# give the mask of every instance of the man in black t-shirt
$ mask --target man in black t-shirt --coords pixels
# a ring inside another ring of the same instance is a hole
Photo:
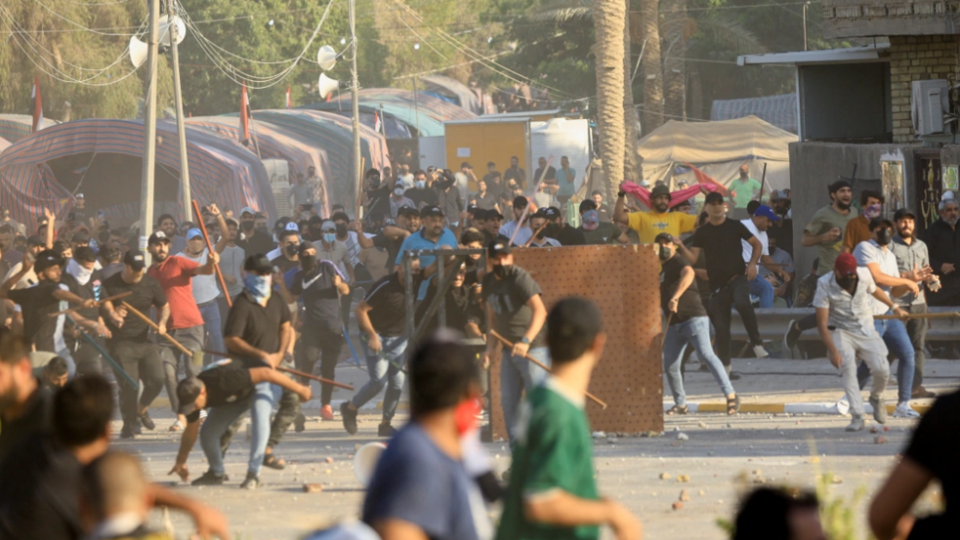
[[[901,537],[902,530],[909,530],[908,540],[936,540],[956,537],[960,519],[960,462],[957,458],[957,449],[960,443],[960,393],[956,391],[938,398],[931,409],[921,419],[901,461],[896,465],[885,484],[879,491],[872,502],[869,514],[870,527],[878,540],[890,540]],[[908,513],[914,503],[934,479],[939,481],[945,501],[944,512],[917,519]]]
[[[661,278],[660,295],[663,312],[667,316],[668,324],[663,341],[663,365],[674,399],[675,404],[666,414],[684,414],[688,412],[680,367],[684,351],[691,344],[699,356],[709,367],[727,400],[727,414],[735,414],[739,409],[739,399],[720,360],[714,353],[710,339],[710,322],[699,295],[694,270],[688,261],[677,253],[677,248],[670,234],[661,232],[655,240],[659,247],[659,257],[661,261]]]
[[[762,253],[762,244],[740,221],[727,219],[722,194],[714,192],[706,195],[705,208],[709,219],[694,233],[692,245],[689,249],[680,240],[675,240],[678,249],[691,264],[695,264],[702,249],[705,254],[711,294],[708,310],[716,332],[716,351],[727,372],[731,373],[730,329],[731,307],[735,307],[740,315],[753,347],[753,351],[757,358],[769,356],[763,347],[757,324],[756,316],[749,297],[749,282],[757,275],[757,263]],[[753,249],[751,261],[746,265],[742,257],[731,256],[742,251],[741,239],[747,241]],[[739,380],[739,375],[731,374],[731,380]]]
[[[120,438],[130,438],[139,433],[141,424],[149,429],[154,429],[155,425],[148,413],[148,407],[161,391],[165,380],[163,366],[157,345],[148,338],[150,327],[135,315],[128,312],[123,302],[145,314],[155,307],[158,314],[158,323],[165,326],[169,317],[170,309],[166,296],[158,280],[146,274],[146,264],[144,256],[140,251],[132,250],[125,253],[122,270],[105,281],[104,286],[107,298],[128,292],[133,293],[122,299],[122,303],[105,302],[102,311],[111,334],[107,344],[111,355],[131,378],[142,383],[143,389],[138,401],[138,390],[125,382],[120,383],[120,412],[124,422]]]
[[[235,421],[251,408],[251,402],[255,399],[257,385],[276,385],[297,394],[304,402],[311,398],[311,387],[297,383],[270,366],[249,367],[239,360],[222,360],[207,367],[195,377],[188,377],[178,384],[177,390],[179,413],[187,418],[187,426],[184,431],[175,464],[169,474],[177,473],[184,481],[189,481],[189,470],[186,464],[190,452],[199,436],[202,448],[209,464],[209,470],[194,481],[192,485],[222,485],[225,478],[221,438]],[[200,416],[203,409],[209,409],[207,417],[201,428]]]
[[[514,344],[513,349],[503,348],[500,375],[501,402],[505,421],[512,442],[521,396],[524,390],[530,391],[546,379],[548,373],[523,357],[528,355],[550,366],[549,350],[545,342],[544,325],[547,315],[539,286],[526,270],[515,266],[509,245],[505,242],[495,240],[487,246],[487,255],[493,270],[484,276],[482,283],[482,292],[486,304],[488,328]],[[492,336],[487,338],[487,345],[484,363],[488,367],[500,342]]]
[[[278,248],[282,253],[269,262],[278,268],[281,274],[285,274],[299,265],[299,261],[298,256],[301,244],[298,230],[294,226],[283,230],[278,236],[279,241]]]
[[[571,226],[562,219],[561,209],[552,206],[543,210],[544,214],[547,218],[549,224],[546,230],[547,236],[556,239],[562,246],[577,245],[586,245],[586,240],[583,233],[580,229]]]
[[[402,264],[397,270],[376,282],[355,310],[358,325],[362,333],[361,340],[365,355],[369,380],[352,398],[341,405],[342,420],[347,433],[356,434],[358,429],[357,420],[358,409],[377,395],[385,387],[382,422],[378,428],[378,436],[391,437],[396,430],[390,425],[399,403],[405,379],[404,365],[408,336],[404,335],[406,322],[406,300],[404,286],[404,270]],[[414,259],[414,292],[420,288],[419,262]]]

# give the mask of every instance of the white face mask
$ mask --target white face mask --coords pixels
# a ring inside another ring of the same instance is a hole
[[[74,259],[69,259],[66,270],[77,280],[80,285],[86,285],[89,281],[92,275],[93,270],[88,270],[81,265]]]

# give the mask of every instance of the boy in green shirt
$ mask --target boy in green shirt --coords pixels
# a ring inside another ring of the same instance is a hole
[[[530,392],[520,411],[516,427],[510,484],[496,538],[500,540],[583,540],[599,538],[599,525],[610,525],[619,540],[638,540],[643,537],[640,522],[621,504],[598,497],[592,460],[592,440],[584,406],[592,370],[602,355],[606,337],[602,330],[601,315],[593,302],[580,298],[572,297],[560,301],[550,312],[547,319],[547,342],[551,352],[553,375],[542,385]]]

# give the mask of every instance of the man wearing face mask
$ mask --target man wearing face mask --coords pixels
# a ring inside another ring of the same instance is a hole
[[[867,268],[878,288],[882,289],[889,297],[900,297],[905,294],[918,295],[920,291],[916,281],[901,277],[896,257],[891,249],[894,232],[894,226],[889,220],[876,218],[870,222],[871,240],[859,244],[854,250],[853,254],[859,265]],[[875,320],[876,331],[883,340],[887,348],[899,359],[898,374],[898,404],[893,414],[897,417],[919,417],[918,413],[911,408],[909,403],[912,397],[915,362],[914,350],[903,321],[899,320]],[[890,310],[889,303],[875,300],[872,306],[874,315],[887,314]],[[862,365],[858,373],[862,387],[869,375],[869,370]],[[905,311],[897,307],[896,314],[905,314]]]
[[[446,222],[450,229],[456,229],[459,223],[459,218],[461,213],[465,208],[465,203],[462,197],[459,189],[456,185],[456,179],[453,173],[449,169],[445,169],[439,172],[439,178],[434,182],[433,187],[437,195],[438,200],[437,204],[443,211],[447,218]]]
[[[255,228],[256,216],[256,211],[249,207],[244,207],[240,213],[240,237],[236,243],[247,253],[266,253],[272,250],[274,246],[273,241],[269,234]]]
[[[653,209],[649,212],[628,212],[626,205],[626,192],[620,189],[614,211],[614,222],[627,224],[629,228],[637,232],[641,243],[652,243],[658,234],[665,232],[675,237],[679,237],[683,234],[693,231],[696,225],[697,217],[683,212],[669,212],[669,206],[671,195],[669,190],[666,186],[658,185],[650,192],[650,199]]]
[[[556,239],[562,246],[577,245],[585,245],[586,241],[583,233],[580,229],[571,226],[562,219],[561,209],[554,207],[549,207],[544,210],[544,214],[548,221],[546,232],[547,236]]]
[[[546,209],[542,208],[531,218],[531,229],[536,232],[533,237],[529,242],[528,247],[560,247],[561,245],[559,241],[547,235],[548,221]]]
[[[408,206],[412,207],[416,205],[411,199],[405,196],[405,189],[402,183],[397,182],[390,197],[390,217],[396,219],[398,211],[401,207]]]
[[[882,194],[873,190],[864,190],[860,195],[859,200],[862,210],[862,214],[849,220],[844,231],[842,248],[844,252],[853,253],[854,249],[862,242],[868,242],[872,237],[869,226],[871,221],[880,217],[883,211],[883,205],[885,200]]]
[[[776,243],[779,250],[784,251],[793,258],[793,224],[792,215],[790,211],[791,203],[787,190],[775,190],[771,192],[769,204],[776,215],[780,217],[779,221],[775,222],[768,232],[770,238],[776,238]]]
[[[548,373],[525,359],[523,355],[529,355],[549,366],[550,359],[543,329],[547,314],[540,287],[527,271],[515,265],[510,245],[495,240],[487,246],[488,263],[492,266],[492,271],[484,276],[482,283],[482,293],[486,301],[487,327],[514,344],[512,349],[503,348],[500,375],[501,401],[505,421],[512,444],[514,437],[514,429],[517,423],[521,396],[524,390],[530,392],[547,378]],[[489,365],[500,341],[488,338],[484,364]]]
[[[348,283],[354,282],[354,272],[350,262],[348,249],[344,243],[337,240],[336,235],[336,226],[333,221],[328,220],[323,222],[321,226],[321,237],[319,241],[314,240],[313,244],[317,252],[317,256],[319,260],[329,261],[336,265],[340,271],[348,277]]]
[[[730,416],[739,411],[740,399],[736,394],[722,363],[713,350],[710,338],[710,321],[700,298],[694,270],[688,261],[678,253],[673,237],[667,233],[661,233],[656,237],[661,265],[661,298],[663,313],[668,316],[669,325],[663,343],[663,366],[676,404],[666,414],[687,414],[688,411],[680,366],[686,347],[692,346],[712,373],[726,398],[727,412]]]
[[[623,244],[628,242],[628,238],[619,227],[619,226],[611,222],[604,222],[600,221],[599,215],[596,202],[590,198],[580,203],[579,210],[581,217],[581,225],[579,229],[582,233],[587,245],[617,244]]]
[[[366,173],[364,177],[365,193],[368,203],[366,207],[365,215],[384,215],[390,213],[390,209],[389,200],[394,187],[389,178],[382,182],[380,172],[375,169],[371,168]]]
[[[295,230],[284,230],[279,239],[279,247],[281,254],[270,260],[270,263],[279,269],[281,274],[285,274],[300,265],[299,257],[300,243],[299,233]]]
[[[853,255],[842,253],[835,259],[834,270],[819,278],[813,304],[816,309],[817,325],[821,339],[826,347],[830,363],[841,372],[852,419],[847,431],[861,431],[864,427],[864,409],[860,384],[857,379],[857,358],[861,359],[873,377],[873,387],[870,397],[870,401],[875,419],[878,423],[885,423],[887,414],[882,395],[889,377],[888,350],[878,331],[873,316],[876,311],[874,304],[879,302],[900,316],[906,315],[874,281],[869,269],[857,266],[857,262]]]
[[[419,210],[425,206],[436,205],[438,204],[437,192],[432,188],[432,184],[426,172],[422,170],[417,170],[414,175],[414,187],[406,190],[404,196],[413,202],[413,207]]]
[[[84,299],[98,301],[105,297],[100,270],[96,269],[96,253],[89,247],[80,247],[75,250],[73,258],[69,260],[61,279],[71,292]],[[64,334],[66,344],[76,362],[77,372],[82,375],[103,373],[102,358],[97,348],[82,338],[69,328]],[[99,308],[80,308],[71,315],[77,325],[81,328],[92,338],[102,342],[104,337],[108,338],[112,335],[100,315]],[[73,325],[67,322],[68,328]]]

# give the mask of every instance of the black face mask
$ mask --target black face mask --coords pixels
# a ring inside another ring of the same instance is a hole
[[[317,259],[316,255],[305,255],[300,258],[301,267],[302,267],[304,271],[309,272],[313,270],[317,267]]]
[[[286,246],[285,250],[288,256],[292,257],[297,255],[300,246],[293,244],[290,245]]]
[[[662,261],[666,261],[670,259],[672,255],[669,249],[665,246],[661,245],[659,249],[659,259]]]
[[[512,269],[512,265],[501,264],[493,267],[493,272],[495,276],[502,279],[508,277]]]
[[[876,232],[877,240],[876,240],[879,245],[884,246],[888,245],[892,241],[893,233],[891,229],[885,227],[880,229]]]
[[[347,234],[347,225],[343,224],[337,224],[336,227],[336,232],[338,236],[343,236]]]
[[[850,276],[848,277],[844,277],[836,278],[838,285],[845,290],[849,290],[855,285],[857,278],[856,276]]]
[[[546,235],[546,228],[539,230],[536,235],[536,238],[539,240],[545,239]]]
[[[252,221],[243,221],[241,224],[241,228],[245,231],[251,231],[254,227],[255,223]]]

